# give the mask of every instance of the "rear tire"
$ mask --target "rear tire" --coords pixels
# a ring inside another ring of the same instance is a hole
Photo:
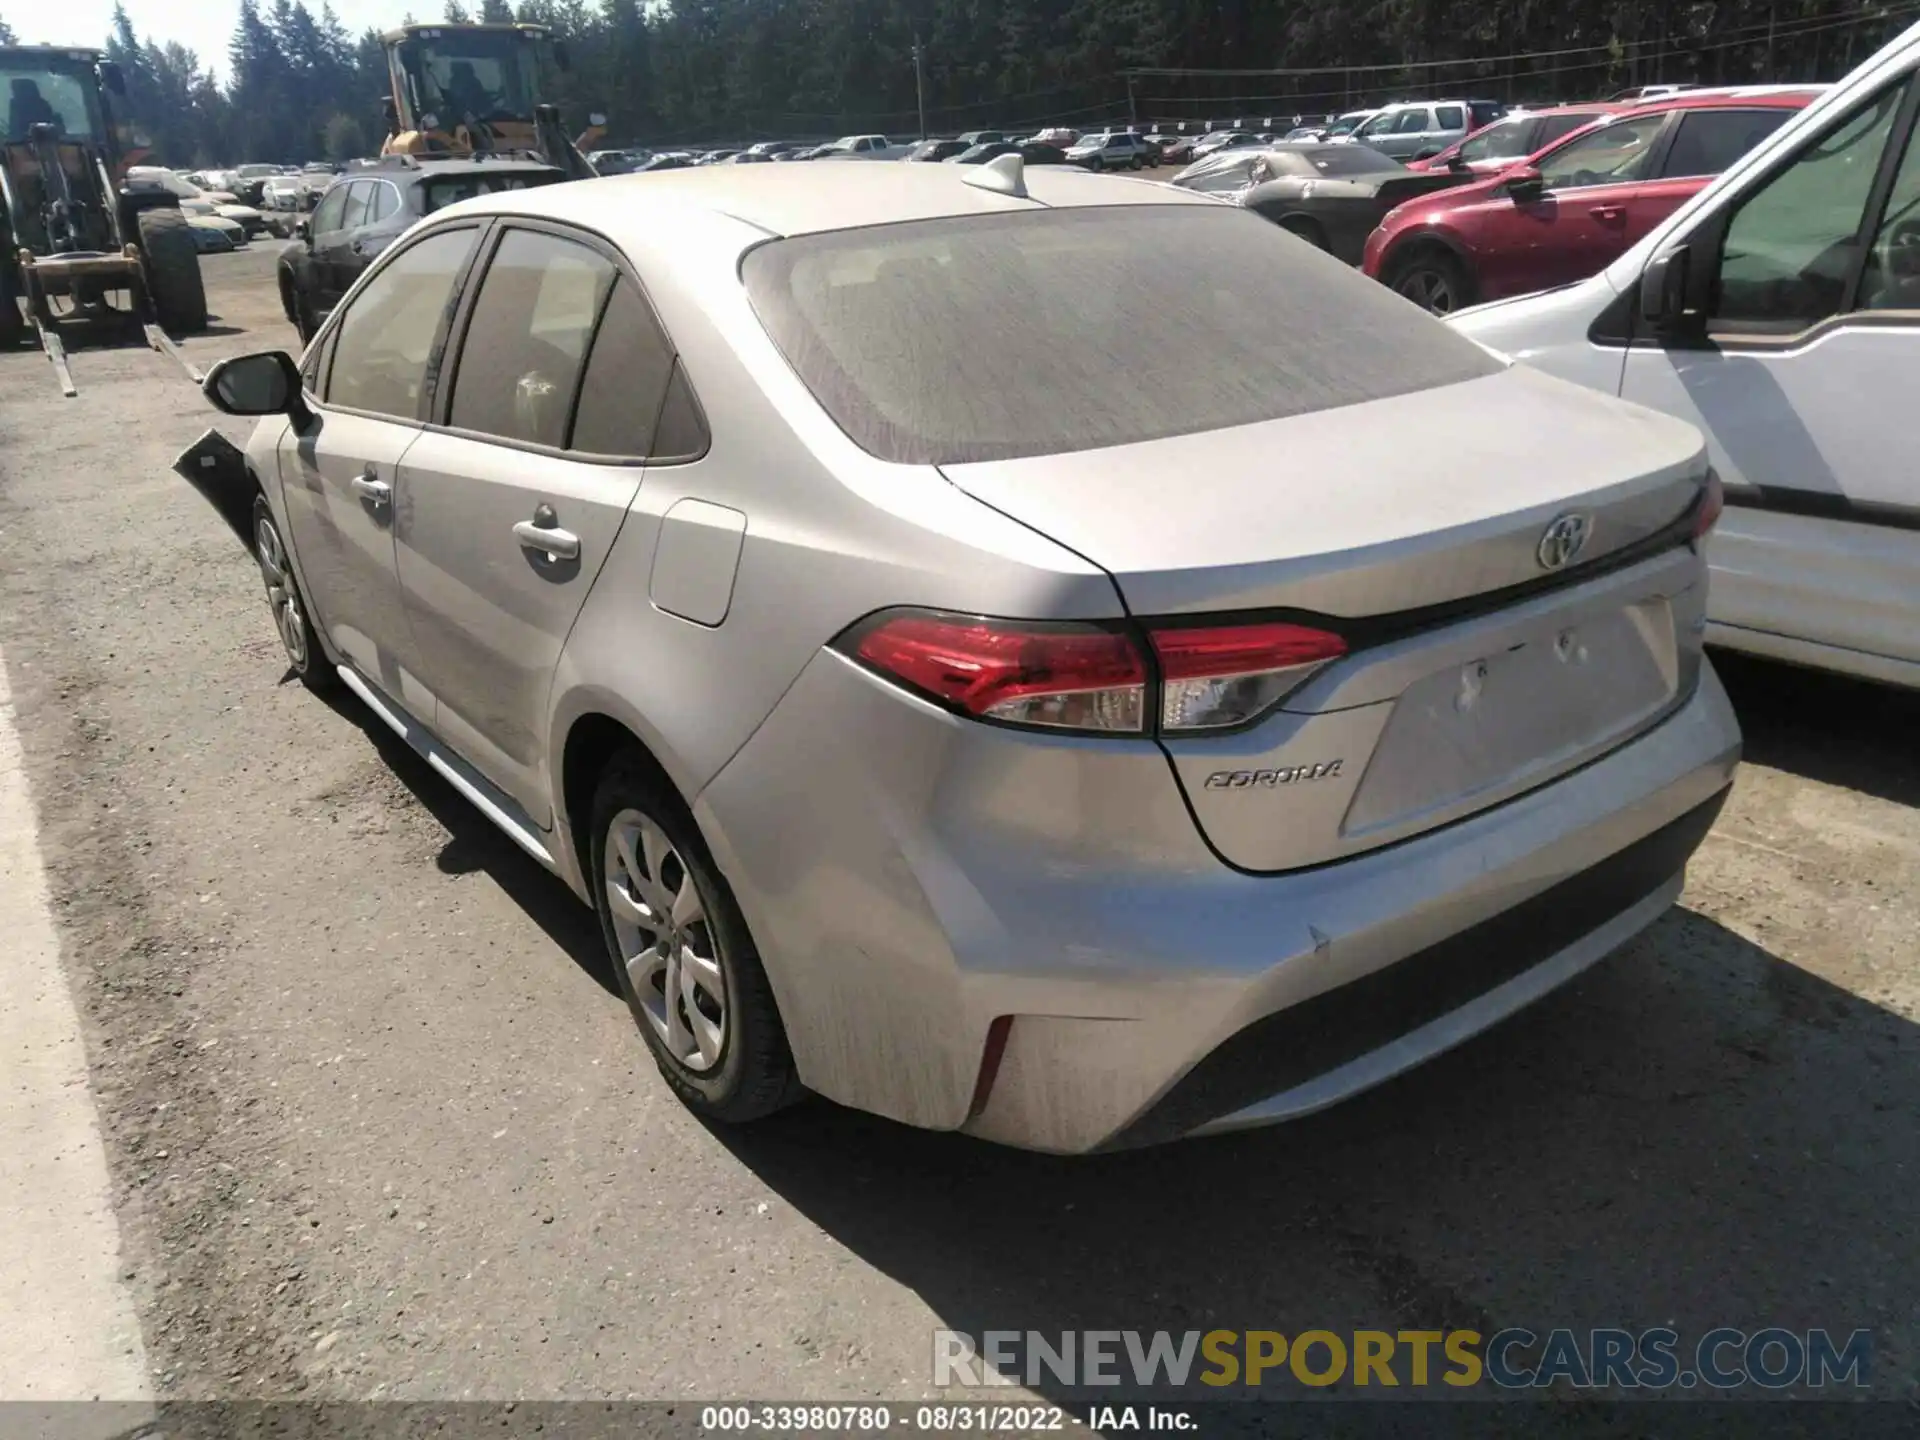
[[[740,1124],[764,1117],[796,1101],[802,1094],[777,1005],[740,911],[686,808],[635,750],[614,757],[596,786],[590,810],[591,839],[588,878],[614,976],[660,1073],[682,1102],[697,1115],[719,1123]]]
[[[176,208],[144,210],[137,216],[140,245],[145,261],[146,284],[159,325],[168,332],[193,333],[207,328],[208,310],[196,243],[185,214]]]
[[[1324,251],[1330,250],[1330,245],[1324,229],[1314,220],[1298,216],[1289,216],[1279,222],[1281,228],[1286,231]]]
[[[27,327],[16,296],[16,287],[12,279],[4,270],[0,270],[0,350],[9,350],[18,346]]]
[[[1474,303],[1474,282],[1466,267],[1450,252],[1433,245],[1428,245],[1388,264],[1383,277],[1388,287],[1431,313],[1445,316]]]

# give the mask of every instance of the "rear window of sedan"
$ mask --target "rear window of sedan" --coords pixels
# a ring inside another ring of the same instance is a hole
[[[424,214],[431,214],[454,203],[483,195],[527,189],[553,183],[565,178],[561,171],[543,172],[535,171],[466,175],[429,179],[424,185]]]
[[[959,463],[1078,451],[1250,424],[1442,386],[1494,373],[1500,366],[1481,348],[1326,253],[1239,209],[1209,205],[1132,205],[951,218],[823,233],[764,243],[746,256],[742,276],[761,323],[820,404],[856,443],[879,458],[905,463]]]

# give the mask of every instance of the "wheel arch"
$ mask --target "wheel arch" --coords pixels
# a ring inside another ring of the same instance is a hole
[[[570,693],[556,714],[553,733],[558,737],[551,765],[555,832],[562,842],[556,855],[570,871],[561,877],[591,904],[590,862],[591,840],[586,822],[599,778],[614,755],[630,750],[656,782],[663,797],[676,801],[691,819],[693,810],[690,788],[663,757],[664,743],[627,704],[611,693],[587,686]]]
[[[1381,279],[1385,281],[1391,270],[1413,256],[1427,250],[1437,250],[1445,253],[1464,267],[1477,282],[1477,270],[1470,251],[1452,232],[1437,226],[1425,226],[1402,233],[1392,241],[1383,255],[1378,268]]]

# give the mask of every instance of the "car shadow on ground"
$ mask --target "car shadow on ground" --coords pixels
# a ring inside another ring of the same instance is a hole
[[[416,751],[378,719],[351,692],[335,691],[322,697],[329,707],[363,731],[384,763],[447,833],[447,840],[435,858],[436,868],[448,876],[483,872],[521,909],[599,986],[617,1000],[620,993],[593,913],[559,880],[524,853],[427,764]]]
[[[1686,1346],[1717,1326],[1874,1331],[1873,1392],[1909,1402],[1832,1411],[1742,1405],[1734,1433],[1897,1434],[1911,1423],[1912,1296],[1920,1291],[1920,1251],[1911,1189],[1920,1164],[1920,1026],[1826,982],[1704,916],[1678,907],[1615,957],[1494,1031],[1370,1094],[1289,1126],[1135,1152],[1068,1159],[1018,1152],[813,1101],[716,1139],[814,1225],[923,1300],[942,1326],[966,1332],[1091,1330],[1474,1330],[1673,1326]],[[1553,1434],[1683,1434],[1729,1421],[1719,1405],[1644,1408],[1592,1402],[1550,1406],[1241,1407],[1237,1417],[1209,1414],[1205,1434],[1536,1434],[1550,1414]],[[442,870],[483,870],[610,994],[615,992],[591,912],[487,822],[356,699],[331,698],[449,835]],[[1792,671],[1782,709],[1749,697],[1744,713],[1757,762],[1841,784],[1885,774],[1902,745],[1899,698],[1853,696],[1840,745],[1799,706],[1809,687],[1833,683]],[[1061,1402],[1113,1401],[1135,1393],[1068,1391],[1041,1374],[1033,1388]],[[932,1335],[926,1374],[900,1377],[910,1387],[932,1383]]]
[[[1920,807],[1920,693],[1717,650],[1712,659],[1731,696],[1743,727],[1746,760],[1806,778],[1871,794],[1897,804]]]
[[[851,1251],[920,1295],[945,1326],[964,1331],[1158,1330],[1475,1330],[1674,1326],[1693,1340],[1715,1326],[1870,1328],[1906,1323],[1920,1274],[1910,1187],[1920,1161],[1920,1048],[1913,1025],[1799,970],[1704,917],[1677,909],[1621,954],[1512,1022],[1380,1090],[1290,1126],[1139,1152],[1071,1159],[1024,1154],[818,1104],[718,1138],[765,1181]],[[1090,1398],[1041,1376],[1040,1390],[1062,1400]]]

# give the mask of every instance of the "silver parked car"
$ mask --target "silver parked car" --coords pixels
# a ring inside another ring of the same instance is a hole
[[[1405,102],[1388,105],[1370,116],[1351,131],[1352,138],[1400,161],[1429,159],[1505,113],[1505,107],[1491,101],[1445,100],[1430,102]]]
[[[1259,216],[1169,187],[1131,187],[1007,156],[983,166],[715,167],[486,196],[428,216],[369,268],[298,361],[278,352],[223,361],[205,383],[220,409],[263,417],[234,473],[289,666],[315,688],[344,684],[524,850],[592,905],[641,1034],[670,1085],[705,1117],[752,1120],[807,1090],[914,1124],[1069,1153],[1270,1122],[1326,1106],[1447,1048],[1572,978],[1664,912],[1729,787],[1741,741],[1701,643],[1705,574],[1697,542],[1718,508],[1700,436],[1689,426],[1502,362]]]

